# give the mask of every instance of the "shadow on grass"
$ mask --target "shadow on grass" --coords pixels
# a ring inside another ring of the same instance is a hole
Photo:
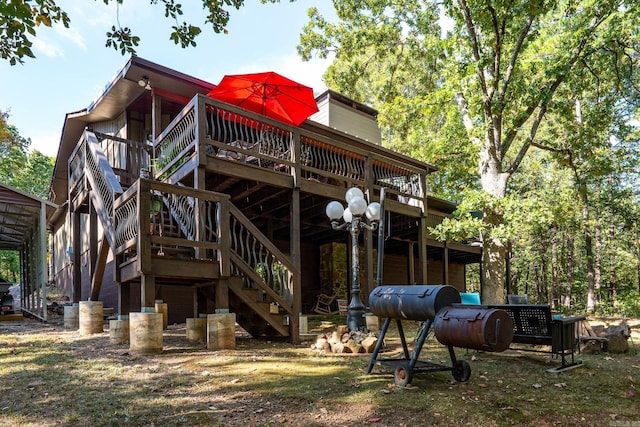
[[[277,342],[238,339],[236,350],[210,351],[202,343],[187,341],[181,329],[165,330],[163,354],[142,357],[128,354],[128,345],[112,346],[106,333],[85,337],[53,327],[39,327],[31,329],[4,331],[0,335],[0,380],[5,386],[0,398],[0,422],[6,425],[71,426],[83,425],[102,426],[227,425],[293,425],[297,426],[360,425],[370,419],[382,419],[385,425],[415,425],[418,419],[430,425],[495,425],[536,424],[601,425],[612,420],[637,420],[637,402],[628,393],[637,389],[637,355],[582,355],[586,366],[560,374],[549,374],[545,370],[560,363],[544,355],[509,351],[499,354],[456,351],[457,358],[468,360],[473,371],[467,383],[456,383],[449,372],[418,372],[409,388],[394,387],[392,371],[376,367],[373,375],[364,375],[369,356],[320,356],[306,347]],[[420,359],[443,364],[451,363],[446,348],[430,340],[423,348]],[[397,345],[392,337],[389,346]]]

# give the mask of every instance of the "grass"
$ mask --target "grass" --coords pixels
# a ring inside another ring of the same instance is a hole
[[[457,358],[469,360],[473,372],[468,383],[456,383],[449,372],[416,372],[411,387],[395,387],[391,373],[376,366],[373,374],[365,375],[369,356],[324,356],[309,349],[309,342],[301,346],[239,338],[236,350],[210,351],[204,345],[186,340],[183,324],[165,330],[163,354],[138,358],[128,353],[128,346],[111,345],[106,332],[87,337],[53,324],[0,322],[0,378],[4,387],[0,397],[0,423],[4,425],[39,426],[270,426],[353,426],[360,425],[393,426],[435,425],[447,426],[576,425],[640,425],[638,388],[640,361],[638,354],[640,338],[635,328],[634,345],[626,355],[579,355],[585,366],[558,374],[545,371],[560,364],[546,355],[512,351],[498,354],[456,350]],[[431,339],[423,348],[420,359],[450,365],[447,349]],[[397,338],[391,330],[387,355],[396,354]],[[333,318],[324,324],[313,318],[316,330],[334,326]],[[409,324],[407,337],[414,332]]]

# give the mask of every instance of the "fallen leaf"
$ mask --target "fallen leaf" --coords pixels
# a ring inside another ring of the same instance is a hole
[[[486,388],[487,386],[486,384],[482,383],[478,384],[479,388],[480,387]]]
[[[477,359],[475,355],[472,355],[472,356],[471,360],[474,361],[478,360]]]
[[[235,384],[239,382],[241,380],[237,378],[230,381],[231,384]]]
[[[565,387],[568,385],[565,383],[555,383],[554,386],[561,388]]]
[[[533,384],[533,387],[537,389],[542,387],[542,385],[538,383],[534,383],[536,384]]]
[[[371,423],[375,423],[380,421],[382,419],[380,418],[374,417],[376,418],[372,418],[368,419],[368,422]]]

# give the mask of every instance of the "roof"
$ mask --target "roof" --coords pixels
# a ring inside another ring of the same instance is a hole
[[[0,249],[16,250],[21,248],[29,234],[36,225],[42,206],[45,210],[48,218],[58,207],[53,203],[46,201],[22,191],[5,184],[0,183]]]
[[[66,114],[57,155],[50,189],[49,200],[59,205],[63,204],[67,197],[68,159],[79,140],[86,126],[90,123],[117,118],[125,109],[129,105],[146,92],[145,87],[137,83],[145,77],[155,90],[190,100],[196,93],[208,93],[215,85],[136,56],[131,56],[123,67],[105,87],[101,95],[86,108]]]

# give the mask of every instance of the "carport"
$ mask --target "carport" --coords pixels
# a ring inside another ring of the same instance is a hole
[[[14,250],[19,252],[20,260],[20,288],[21,310],[44,321],[47,321],[46,296],[46,286],[48,281],[46,223],[47,213],[51,214],[56,209],[56,205],[5,184],[0,183],[0,250]]]

